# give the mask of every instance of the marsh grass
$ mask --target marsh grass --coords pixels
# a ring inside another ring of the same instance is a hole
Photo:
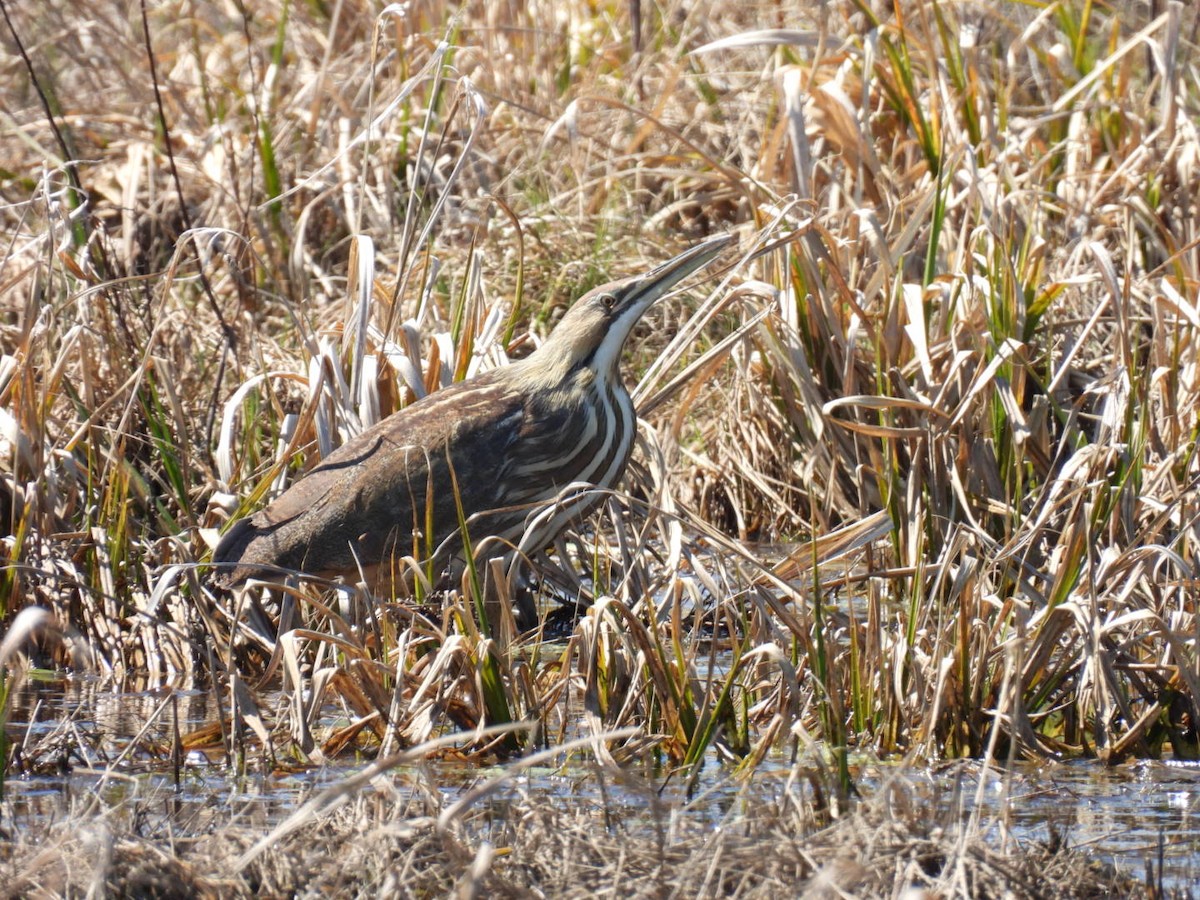
[[[79,896],[88,892],[148,896],[321,896],[369,893],[380,896],[529,896],[590,897],[618,891],[639,897],[824,895],[892,896],[898,884],[947,896],[1037,898],[1052,884],[1057,897],[1135,896],[1139,886],[1117,872],[1067,848],[1057,836],[1016,850],[1016,841],[996,841],[986,830],[947,812],[930,813],[914,788],[899,778],[831,825],[821,825],[819,776],[812,771],[783,786],[771,802],[747,803],[733,795],[699,813],[656,798],[658,789],[618,770],[606,774],[611,792],[645,797],[643,810],[612,802],[601,811],[590,802],[550,802],[507,774],[490,798],[463,806],[447,804],[439,773],[412,767],[413,758],[402,769],[375,768],[360,780],[315,792],[290,819],[265,836],[251,803],[230,814],[215,804],[196,804],[169,790],[143,788],[114,809],[96,809],[88,801],[56,821],[16,834],[0,865],[8,893],[27,896]]]
[[[25,645],[36,665],[83,666],[114,686],[211,685],[223,714],[204,737],[241,765],[403,751],[455,732],[466,755],[511,757],[589,734],[606,763],[650,756],[690,780],[714,751],[747,778],[771,749],[823,748],[843,807],[852,796],[851,750],[913,758],[1196,757],[1200,662],[1196,619],[1197,423],[1196,14],[1177,2],[1152,19],[1140,5],[839,2],[784,10],[752,4],[634,4],[642,30],[633,41],[628,9],[571,3],[363,6],[284,5],[247,15],[237,5],[170,3],[145,8],[6,4],[0,383],[1,615],[44,608],[72,641]],[[657,262],[684,243],[726,229],[742,239],[728,272],[661,305],[627,353],[644,420],[631,476],[595,519],[506,569],[481,534],[465,579],[440,592],[414,549],[410,597],[386,598],[304,580],[230,597],[212,591],[203,564],[221,527],[264,503],[346,438],[437,388],[527,353],[585,288]],[[559,602],[583,610],[558,639],[546,639]],[[511,610],[540,610],[540,626],[522,634]]]

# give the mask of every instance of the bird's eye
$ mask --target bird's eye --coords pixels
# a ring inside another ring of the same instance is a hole
[[[601,295],[599,299],[606,310],[612,310],[616,304],[616,297],[612,294],[605,293]]]

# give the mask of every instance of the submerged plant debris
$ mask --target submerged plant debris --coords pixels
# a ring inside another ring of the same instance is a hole
[[[445,769],[422,768],[380,773],[352,793],[336,785],[317,791],[281,824],[261,818],[261,803],[213,795],[206,801],[163,785],[133,791],[111,808],[82,792],[60,816],[37,819],[9,836],[0,865],[6,896],[78,896],[96,892],[120,896],[530,896],[588,897],[620,892],[633,896],[891,896],[904,889],[971,898],[1102,897],[1143,895],[1144,884],[1076,849],[1052,831],[1043,841],[999,836],[995,824],[924,805],[899,778],[832,823],[818,811],[820,791],[790,781],[769,803],[727,796],[718,808],[655,799],[654,785],[633,783],[617,769],[599,777],[614,797],[626,790],[625,802],[579,803],[570,790],[508,779],[501,795],[457,814],[446,795]],[[641,794],[644,806],[628,802]]]

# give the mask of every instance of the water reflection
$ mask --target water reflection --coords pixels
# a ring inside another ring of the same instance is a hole
[[[362,768],[350,761],[316,768],[235,776],[200,753],[188,754],[175,782],[170,750],[176,726],[183,734],[213,723],[218,715],[211,692],[178,690],[174,702],[163,692],[117,694],[101,691],[85,680],[27,684],[13,699],[9,728],[16,764],[6,784],[2,815],[5,824],[62,821],[90,810],[135,822],[143,834],[196,832],[230,823],[267,832],[314,795]],[[1143,762],[1109,769],[1090,761],[1021,766],[1005,770],[968,761],[919,771],[867,760],[855,767],[855,782],[865,795],[888,790],[890,801],[953,825],[975,815],[999,842],[1043,842],[1061,839],[1140,877],[1161,852],[1166,885],[1190,887],[1200,866],[1200,765],[1186,762]],[[679,808],[714,825],[762,804],[792,804],[807,789],[803,773],[783,753],[766,758],[748,783],[733,779],[730,768],[712,759],[700,775],[698,790],[689,796],[682,780],[666,779],[650,760],[615,777],[575,757],[571,767],[523,771],[487,801],[498,818],[515,801],[533,799],[594,809],[599,822],[610,816],[652,822],[654,809]],[[417,782],[452,802],[466,789],[502,771],[450,762],[433,761],[386,775],[398,797],[414,796]]]

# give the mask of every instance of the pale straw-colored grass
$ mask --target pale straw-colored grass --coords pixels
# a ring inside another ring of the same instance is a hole
[[[572,3],[364,6],[265,8],[247,20],[234,4],[167,3],[148,11],[155,83],[140,18],[95,4],[7,10],[33,65],[7,54],[0,272],[0,511],[6,522],[0,604],[6,616],[37,605],[88,647],[99,675],[120,686],[213,679],[232,727],[220,731],[226,749],[317,760],[359,748],[396,752],[457,729],[468,752],[510,754],[577,735],[638,729],[596,745],[615,761],[650,752],[692,776],[712,749],[752,768],[772,747],[817,743],[830,751],[848,796],[850,750],[922,756],[1195,756],[1200,663],[1195,612],[1197,313],[1195,14],[1176,3],[1151,21],[1140,7],[836,3],[819,5],[641,4],[642,34],[632,41],[627,9]],[[439,387],[529,352],[583,289],[659,261],[682,244],[723,229],[742,239],[728,272],[665,303],[630,344],[645,421],[631,477],[596,519],[524,562],[532,584],[486,559],[444,594],[413,559],[413,597],[385,598],[309,583],[229,598],[210,589],[202,564],[220,527],[274,495],[352,433]],[[580,603],[558,644],[516,629],[512,607]],[[811,540],[859,524],[867,538],[827,557]],[[346,712],[336,729],[322,718],[328,702]],[[50,643],[38,660],[67,664]]]

